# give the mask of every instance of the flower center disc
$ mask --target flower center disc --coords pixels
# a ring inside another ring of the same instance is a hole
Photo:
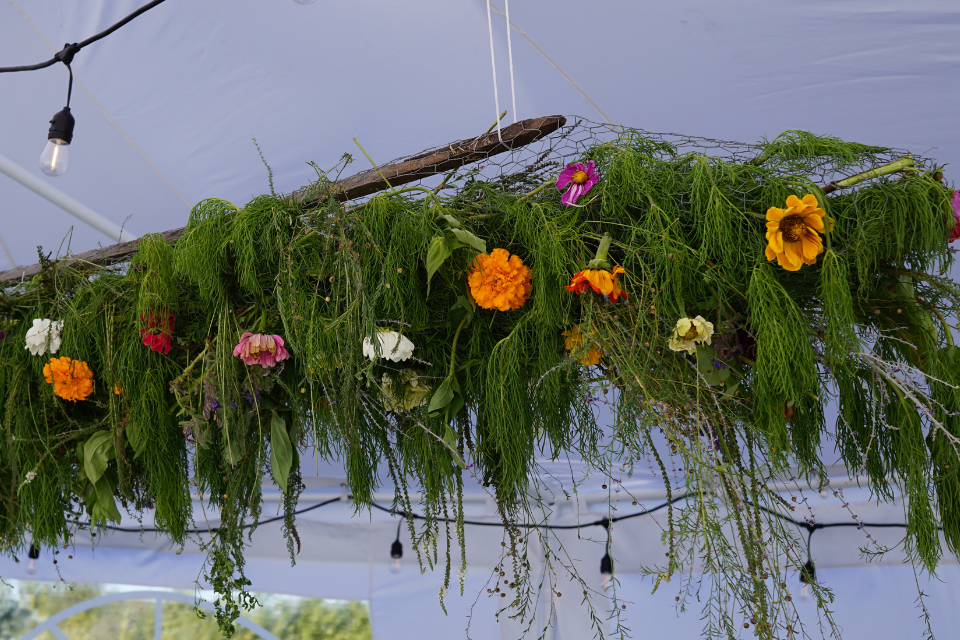
[[[682,336],[684,340],[688,341],[692,341],[696,339],[699,335],[698,330],[694,327]]]
[[[784,241],[791,242],[799,242],[806,232],[806,225],[803,217],[797,214],[791,214],[781,219],[778,229],[782,232]]]
[[[576,184],[584,184],[588,180],[588,176],[586,172],[582,171],[576,171],[572,177],[572,182]]]

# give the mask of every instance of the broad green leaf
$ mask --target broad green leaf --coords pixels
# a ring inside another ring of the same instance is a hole
[[[455,393],[451,383],[455,383],[455,379],[451,376],[444,380],[434,393],[428,407],[428,414],[435,415],[441,410],[448,406],[454,398]]]
[[[145,443],[142,437],[140,426],[137,423],[129,422],[124,428],[124,433],[126,436],[129,443],[133,449],[136,457],[138,457],[143,451]]]
[[[117,507],[110,484],[106,478],[102,478],[95,484],[97,504],[103,511],[105,516],[117,524],[121,522],[121,515]]]
[[[433,276],[447,258],[449,258],[452,252],[443,236],[437,236],[432,239],[427,250],[427,254],[425,262],[428,279],[427,284],[427,294],[429,294],[430,283]]]
[[[284,419],[274,412],[271,421],[271,470],[274,481],[281,490],[286,494],[288,481],[293,459],[292,446],[287,431]]]
[[[472,247],[481,253],[486,253],[486,246],[485,241],[478,238],[470,232],[462,229],[455,229],[450,230],[457,240],[461,242],[466,246]]]
[[[447,223],[451,229],[456,229],[460,228],[461,224],[459,220],[452,216],[448,214],[442,214],[438,217],[447,222]]]
[[[107,468],[108,461],[115,457],[115,450],[112,432],[103,430],[93,434],[84,444],[84,470],[91,483],[96,484]]]

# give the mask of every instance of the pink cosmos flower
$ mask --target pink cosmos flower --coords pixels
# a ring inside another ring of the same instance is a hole
[[[561,201],[564,206],[574,206],[579,197],[587,193],[599,181],[599,176],[595,170],[595,162],[591,160],[585,164],[578,162],[568,164],[566,168],[561,172],[556,183],[557,189],[561,191],[569,185],[573,185],[564,194]]]
[[[955,226],[951,232],[948,242],[952,242],[960,237],[960,190],[955,190],[952,199],[952,204],[954,211]]]
[[[239,344],[234,348],[233,355],[241,358],[246,365],[259,365],[266,369],[274,366],[281,361],[289,358],[289,352],[285,349],[283,339],[277,335],[243,333]]]

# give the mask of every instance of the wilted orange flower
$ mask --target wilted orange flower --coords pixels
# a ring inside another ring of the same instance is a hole
[[[93,374],[86,362],[72,359],[68,357],[51,358],[49,363],[45,365],[43,371],[46,381],[54,385],[54,392],[57,396],[70,401],[84,400],[93,393]]]
[[[577,294],[582,294],[589,287],[596,293],[606,295],[613,302],[617,302],[621,296],[627,298],[627,294],[620,289],[617,280],[617,275],[626,271],[618,265],[611,270],[601,269],[584,269],[573,276],[570,284],[564,289]]]
[[[584,334],[581,330],[581,325],[575,325],[562,333],[565,339],[565,347],[568,352],[576,352],[584,349]],[[581,364],[586,365],[597,365],[603,356],[603,353],[599,345],[591,341],[589,348],[586,352],[580,355],[578,359]]]
[[[498,247],[489,254],[480,254],[474,260],[471,272],[468,277],[468,283],[472,296],[479,307],[486,309],[495,309],[506,311],[521,308],[528,298],[531,290],[531,270],[523,264],[520,258]]]

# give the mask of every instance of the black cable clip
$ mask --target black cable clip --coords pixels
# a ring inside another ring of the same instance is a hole
[[[79,52],[82,48],[76,43],[67,43],[61,51],[55,54],[54,58],[68,66],[72,63],[75,54]]]

